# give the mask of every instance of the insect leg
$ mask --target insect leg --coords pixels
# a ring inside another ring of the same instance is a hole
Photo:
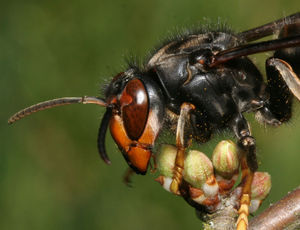
[[[294,47],[277,50],[274,54],[274,58],[268,59],[266,63],[266,67],[268,78],[278,78],[283,79],[285,83],[288,87],[291,92],[300,100],[300,82],[299,78],[300,74],[300,45]],[[300,36],[300,17],[297,24],[285,25],[280,32],[279,38],[285,38],[291,36]]]
[[[257,112],[256,116],[258,120],[271,125],[278,125],[289,120],[292,114],[292,93],[300,100],[300,82],[299,78],[300,72],[300,49],[299,45],[294,47],[277,50],[274,54],[274,57],[270,58],[266,61],[267,85],[267,92],[270,97],[263,107]],[[279,38],[283,38],[300,34],[300,19],[299,22],[294,24],[285,25],[280,32]]]
[[[280,59],[272,58],[267,60],[267,70],[268,76],[271,76],[276,74],[277,71],[277,75],[281,77],[284,81],[288,87],[289,89],[293,94],[295,96],[300,100],[300,80],[297,75],[293,70],[291,66],[286,62]]]
[[[276,33],[280,34],[277,39],[273,40],[266,41],[254,43],[249,43],[243,44],[227,50],[222,51],[217,54],[212,56],[209,66],[212,67],[228,61],[232,59],[257,53],[278,50],[274,53],[274,57],[284,60],[290,64],[298,75],[300,74],[300,64],[299,60],[300,52],[300,13],[298,13],[279,20],[261,27],[256,28],[252,30],[240,33],[241,39],[246,39],[246,42],[252,41],[262,37]],[[251,36],[255,36],[253,40]]]
[[[172,182],[170,186],[170,189],[174,194],[178,195],[180,194],[179,189],[179,187],[182,181],[182,174],[184,167],[185,149],[187,148],[190,137],[186,131],[186,125],[190,117],[190,112],[195,109],[195,106],[189,103],[183,103],[181,106],[180,114],[177,125],[176,136],[176,142],[177,152],[174,169]]]
[[[275,117],[278,121],[282,122],[286,122],[291,118],[292,112],[292,94],[300,100],[300,81],[297,75],[293,70],[291,66],[286,62],[280,59],[276,58],[269,58],[266,63],[266,67],[268,82],[268,86],[267,90],[269,91],[270,98],[266,104],[264,110],[268,109]],[[268,116],[262,113],[263,120],[268,120]],[[261,109],[259,112],[263,111]]]
[[[300,22],[300,12],[293,14],[284,18],[274,21],[258,27],[239,33],[238,36],[242,38],[245,42],[249,42],[268,36],[273,34],[280,30],[286,25],[294,24],[298,22]]]
[[[296,75],[288,64],[280,59],[274,58],[269,58],[266,62],[267,82],[267,86],[266,90],[269,95],[269,99],[265,102],[263,107],[258,110],[256,114],[256,117],[258,121],[266,124],[276,126],[280,125],[284,122],[289,121],[292,115],[292,95],[291,91],[296,95],[300,96],[300,85],[299,80]]]
[[[232,128],[234,132],[238,139],[238,144],[241,150],[242,154],[241,158],[242,180],[241,184],[242,186],[242,194],[240,202],[240,207],[238,213],[239,213],[239,217],[237,221],[237,229],[240,230],[247,229],[248,223],[249,208],[251,197],[251,185],[253,180],[253,176],[258,167],[256,156],[256,150],[255,139],[251,135],[250,128],[248,123],[242,114],[238,114],[232,121]]]
[[[133,186],[131,184],[131,181],[132,183],[131,179],[135,172],[132,168],[129,167],[124,174],[123,178],[123,182],[129,187]]]
[[[236,58],[253,54],[270,51],[300,46],[300,35],[296,35],[296,36],[285,37],[273,40],[264,41],[262,42],[252,43],[246,44],[222,51],[212,56],[210,61],[208,64],[209,67],[213,67],[229,61]]]
[[[280,125],[281,123],[289,121],[292,115],[292,92],[300,101],[300,82],[297,76],[294,72],[290,65],[286,62],[280,59],[274,58],[270,58],[266,61],[267,83],[267,89],[266,89],[269,94],[269,99],[265,103],[264,107],[263,107],[257,111],[256,116],[257,120],[267,124],[274,125]]]

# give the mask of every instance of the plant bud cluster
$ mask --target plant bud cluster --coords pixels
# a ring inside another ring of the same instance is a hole
[[[238,146],[233,142],[229,140],[223,140],[217,144],[213,152],[211,161],[203,152],[192,150],[187,151],[185,158],[183,174],[183,179],[188,185],[189,195],[192,200],[197,203],[204,206],[209,210],[215,210],[221,202],[222,198],[233,192],[235,184],[239,175],[240,155]],[[158,169],[160,176],[156,179],[163,187],[165,189],[170,192],[170,185],[172,181],[177,151],[176,146],[164,144],[161,147],[156,159]],[[250,210],[251,213],[256,211],[269,192],[271,187],[271,181],[269,173],[257,172],[254,175],[252,186],[252,196]]]

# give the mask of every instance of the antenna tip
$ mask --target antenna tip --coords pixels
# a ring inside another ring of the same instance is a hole
[[[104,161],[107,165],[111,165],[111,161],[110,160],[106,158],[107,159],[103,159]]]
[[[9,125],[10,125],[16,121],[15,119],[11,118],[10,117],[8,121],[7,121]]]

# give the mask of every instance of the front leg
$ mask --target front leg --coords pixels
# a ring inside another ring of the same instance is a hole
[[[242,154],[241,158],[242,180],[241,184],[243,189],[242,190],[242,194],[240,202],[240,207],[238,213],[239,213],[239,217],[237,221],[237,229],[242,230],[247,229],[248,223],[249,208],[250,204],[251,196],[251,186],[253,179],[254,173],[258,167],[256,156],[256,150],[255,139],[251,135],[250,129],[248,123],[242,114],[237,114],[233,120],[231,125],[234,132],[238,139],[238,144],[241,150]]]
[[[264,107],[257,114],[258,120],[271,125],[277,125],[290,120],[292,113],[292,101],[293,95],[300,100],[300,82],[299,78],[300,74],[300,46],[288,48],[278,50],[274,53],[274,57],[269,58],[266,62],[267,83],[267,90],[270,96]],[[284,25],[279,34],[279,38],[284,38],[292,36],[300,36],[300,23],[299,12],[293,23]],[[278,122],[272,122],[278,119]]]
[[[269,101],[265,102],[263,107],[257,111],[256,116],[257,120],[260,122],[275,126],[281,125],[283,123],[289,121],[292,115],[292,94],[300,100],[300,81],[297,75],[293,70],[291,66],[286,62],[280,59],[276,58],[269,58],[266,62],[266,68],[268,80],[267,90],[270,95]]]
[[[170,186],[170,191],[176,195],[180,195],[179,188],[182,182],[182,175],[184,167],[185,151],[188,146],[189,142],[191,138],[190,134],[187,132],[186,125],[190,118],[190,112],[195,109],[195,106],[189,103],[183,103],[181,106],[180,114],[177,125],[176,134],[176,142],[177,152],[174,169],[173,175],[172,182]]]
[[[268,80],[271,83],[276,80],[279,81],[279,79],[285,83],[288,88],[287,87],[287,91],[289,89],[293,94],[296,97],[300,100],[300,82],[299,78],[294,70],[290,64],[283,60],[278,58],[269,58],[266,63],[266,68],[267,72]],[[275,85],[271,85],[272,88]],[[300,52],[300,47],[299,49],[299,54]]]

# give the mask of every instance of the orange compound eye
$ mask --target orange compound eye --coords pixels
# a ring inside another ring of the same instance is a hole
[[[121,112],[124,125],[126,132],[131,140],[137,140],[142,134],[144,130],[147,121],[149,109],[148,96],[144,85],[141,81],[137,79],[132,79],[134,80],[129,81],[122,93],[119,100],[121,107]]]

